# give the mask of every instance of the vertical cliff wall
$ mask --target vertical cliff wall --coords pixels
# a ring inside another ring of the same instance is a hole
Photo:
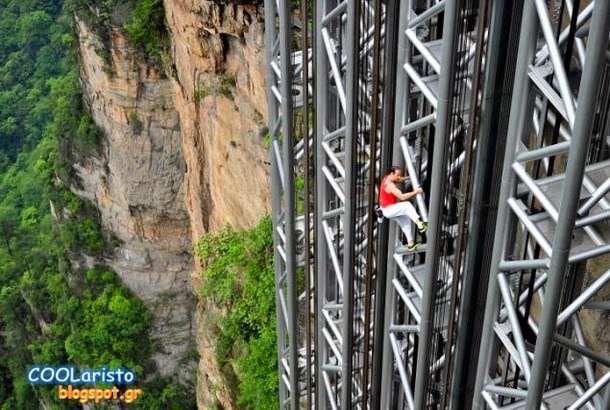
[[[203,233],[228,223],[238,229],[253,226],[269,209],[269,189],[267,183],[267,154],[263,144],[266,116],[264,24],[262,5],[238,5],[212,1],[179,0],[164,2],[167,21],[171,32],[177,80],[174,84],[175,102],[179,112],[184,144],[184,154],[187,165],[186,184],[187,207],[191,216],[193,237],[197,240]]]
[[[270,211],[270,196],[268,182],[268,156],[264,143],[267,112],[265,84],[265,54],[263,12],[262,5],[237,5],[214,1],[177,0],[164,2],[168,25],[171,32],[176,78],[174,85],[175,108],[179,111],[184,155],[187,166],[186,179],[186,205],[190,215],[193,240],[226,224],[238,229],[251,227]],[[230,382],[225,379],[215,360],[215,329],[219,312],[210,302],[202,301],[198,308],[197,344],[201,358],[198,374],[197,397],[199,408],[208,409],[219,403],[226,409],[232,408],[230,396]]]
[[[154,313],[153,339],[161,349],[153,356],[162,375],[179,375],[184,368],[182,356],[195,342],[201,357],[197,373],[197,396],[199,408],[213,408],[218,402],[226,409],[232,408],[230,386],[215,360],[215,332],[221,312],[209,302],[194,303],[200,282],[192,252],[195,242],[203,235],[227,224],[239,229],[251,227],[270,211],[267,150],[264,145],[266,130],[265,60],[262,5],[241,5],[211,1],[178,0],[163,2],[172,39],[171,60],[163,69],[152,66],[128,44],[118,28],[111,34],[109,60],[105,62],[96,51],[105,48],[83,22],[78,21],[80,73],[85,103],[96,123],[104,129],[106,136],[99,155],[79,159],[73,167],[82,182],[72,187],[73,191],[93,202],[100,210],[103,225],[114,233],[123,243],[108,263]]]
[[[100,48],[99,39],[92,34],[83,22],[78,21],[80,73],[84,102],[96,123],[104,130],[105,137],[98,156],[81,159],[73,165],[81,182],[71,188],[78,194],[90,200],[99,208],[104,226],[113,232],[124,243],[116,250],[114,258],[106,261],[144,302],[155,316],[151,336],[157,349],[153,357],[161,375],[172,375],[184,368],[180,362],[185,352],[193,346],[193,314],[194,306],[190,279],[193,268],[190,220],[184,202],[184,174],[186,167],[182,150],[179,115],[173,104],[171,82],[158,72],[138,61],[136,52],[117,31],[111,36],[110,61],[104,62],[95,51]]]

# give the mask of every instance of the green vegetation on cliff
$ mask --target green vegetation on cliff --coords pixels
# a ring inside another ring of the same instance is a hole
[[[55,386],[29,385],[26,381],[26,371],[30,365],[74,365],[82,369],[101,366],[130,368],[137,372],[138,385],[145,393],[141,400],[133,404],[134,408],[174,408],[192,406],[192,399],[185,400],[169,380],[157,378],[148,383],[143,383],[143,376],[155,374],[149,357],[154,348],[148,337],[151,315],[141,301],[123,286],[115,273],[90,261],[102,261],[113,248],[113,238],[99,227],[97,210],[74,195],[66,187],[66,181],[73,179],[69,156],[94,153],[104,135],[83,109],[77,80],[74,31],[72,9],[66,11],[63,2],[55,0],[0,0],[0,409],[82,408],[76,401],[58,401]]]
[[[211,301],[226,312],[218,321],[218,342],[216,348],[216,359],[229,380],[235,373],[239,381],[237,403],[249,409],[259,409],[263,410],[278,408],[278,372],[274,284],[272,223],[270,217],[266,217],[254,228],[248,231],[238,232],[226,226],[215,234],[203,236],[198,243],[196,253],[205,266],[202,275],[201,297],[206,301]]]
[[[96,51],[104,58],[108,59],[111,32],[116,29],[124,30],[130,42],[141,49],[148,57],[157,58],[161,57],[169,45],[169,36],[165,21],[165,14],[162,0],[66,0],[68,8],[79,16],[99,37],[102,41],[104,48]]]

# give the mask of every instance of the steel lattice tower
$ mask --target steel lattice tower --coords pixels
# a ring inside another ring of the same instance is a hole
[[[416,0],[307,1],[265,0],[270,143],[281,408],[397,408],[503,408],[610,408],[610,353],[589,346],[581,321],[586,310],[610,308],[606,302],[597,301],[610,280],[610,266],[604,256],[610,252],[610,2],[598,0],[448,1]],[[395,221],[375,221],[379,180],[393,163],[401,166],[410,177],[410,189],[421,186],[425,193],[413,201],[422,220],[429,221],[428,231],[416,237],[423,245],[409,252]]]

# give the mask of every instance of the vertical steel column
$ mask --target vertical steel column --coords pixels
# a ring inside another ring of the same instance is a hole
[[[315,161],[311,161],[310,147],[313,135],[310,131],[309,117],[314,113],[310,111],[310,98],[309,85],[310,81],[309,64],[310,54],[313,50],[310,41],[310,30],[311,24],[310,19],[311,15],[308,0],[301,0],[302,31],[302,76],[303,122],[302,126],[304,161],[304,252],[305,264],[304,268],[305,304],[305,364],[306,395],[305,402],[306,408],[311,408],[315,405],[314,396],[315,377],[312,371],[313,350],[316,339],[312,342],[312,309],[316,309],[312,299],[312,293],[317,288],[315,279],[312,284],[312,273],[315,263],[312,259],[311,245],[313,238],[311,237],[312,227],[311,196],[313,191],[311,185],[313,164],[315,168]]]
[[[388,48],[388,71],[390,62],[393,58],[397,66],[395,70],[395,82],[390,83],[391,79],[389,77],[386,87],[395,89],[395,99],[394,122],[389,132],[385,132],[382,141],[382,157],[380,163],[381,172],[385,172],[390,167],[390,162],[395,159],[390,157],[393,147],[398,145],[400,133],[395,131],[401,128],[404,109],[407,81],[405,73],[401,66],[407,57],[406,48],[406,37],[404,33],[406,29],[409,15],[409,2],[398,1],[398,12],[397,49],[395,55],[391,56],[395,51]],[[385,310],[383,326],[378,329],[383,331],[382,337],[381,380],[379,400],[381,410],[389,408],[393,379],[393,371],[392,348],[390,344],[390,327],[392,323],[395,303],[393,296],[392,274],[397,268],[393,256],[394,246],[386,246],[386,253],[382,254],[380,249],[379,256],[383,258],[385,263],[378,266],[385,271],[379,276],[384,278],[384,281],[379,283],[379,288],[385,287],[384,296],[386,297],[377,304],[378,308]],[[381,225],[379,236],[385,238],[385,232],[389,238],[396,238],[397,224],[386,224]],[[389,104],[390,95],[386,94],[385,104]]]
[[[317,240],[316,271],[318,280],[317,335],[317,381],[318,407],[323,408],[351,407],[367,387],[362,385],[363,363],[362,356],[370,353],[370,348],[364,352],[363,334],[370,331],[364,327],[364,299],[374,297],[363,290],[364,273],[369,267],[366,256],[369,246],[375,246],[374,240],[368,236],[365,230],[369,215],[370,199],[361,195],[360,187],[368,182],[369,170],[375,171],[375,153],[370,151],[370,143],[366,138],[371,119],[369,110],[372,103],[366,92],[371,85],[369,75],[372,71],[373,29],[370,25],[376,11],[371,1],[354,2],[325,0],[316,3],[316,100],[317,193],[316,236]]]
[[[344,211],[342,216],[344,237],[343,252],[343,333],[342,347],[343,363],[341,374],[342,378],[341,407],[347,409],[352,407],[352,385],[354,381],[352,364],[354,337],[354,303],[355,237],[356,209],[355,199],[357,178],[356,171],[356,149],[359,131],[358,126],[358,59],[360,34],[359,25],[359,14],[360,2],[348,1],[347,10],[346,50],[345,85],[347,104],[345,114],[345,178],[344,191],[346,195]]]
[[[610,1],[596,1],[586,52],[585,64],[579,94],[579,101],[572,134],[572,142],[568,159],[561,203],[559,209],[558,225],[556,229],[548,277],[547,290],[543,307],[541,321],[545,325],[540,327],[535,350],[529,389],[525,408],[538,408],[541,403],[544,385],[557,318],[565,269],[568,264],[572,237],[584,174],[584,165],[590,141],[596,102],[602,73],[604,54],[599,50],[607,50],[610,24]]]
[[[299,330],[297,321],[298,311],[296,280],[295,196],[294,185],[295,167],[293,126],[294,126],[292,90],[293,83],[292,60],[292,20],[288,8],[289,1],[279,1],[280,29],[280,61],[282,73],[281,92],[283,101],[282,108],[282,130],[283,136],[282,147],[284,163],[284,204],[285,232],[286,242],[285,247],[287,280],[289,357],[291,404],[292,408],[297,408],[299,401],[299,376],[297,355]]]
[[[364,355],[362,367],[362,410],[379,408],[378,399],[374,395],[378,390],[380,379],[375,372],[380,368],[375,366],[375,356],[382,345],[374,343],[374,333],[381,333],[379,324],[384,321],[371,321],[374,313],[374,299],[382,296],[374,292],[374,277],[380,281],[378,265],[375,260],[375,254],[378,248],[378,242],[376,236],[374,206],[370,206],[368,210],[368,219],[366,227],[366,235],[368,243],[366,250],[365,283],[364,322],[363,349]],[[370,154],[368,176],[369,185],[367,191],[368,201],[373,204],[377,203],[376,194],[376,180],[379,175],[378,161],[380,148],[379,142],[383,127],[379,124],[384,123],[378,108],[381,104],[379,97],[381,91],[382,49],[381,33],[382,29],[382,9],[381,1],[377,0],[374,5],[373,62],[372,66],[371,105],[372,110],[369,136],[369,150]],[[386,45],[393,44],[391,35],[388,35],[388,24],[386,24]],[[371,332],[371,323],[373,327],[373,336]],[[389,7],[394,5],[386,3]]]
[[[276,283],[276,308],[278,323],[278,339],[280,383],[280,407],[297,408],[299,401],[298,338],[298,309],[296,289],[296,255],[294,178],[293,97],[292,93],[293,79],[291,36],[292,31],[291,12],[286,1],[267,1],[265,5],[268,73],[269,129],[271,140],[271,181],[273,189],[272,206],[273,210],[274,244]],[[279,32],[275,28],[276,16],[279,20]],[[279,97],[274,91],[279,91]]]
[[[493,185],[494,178],[501,170],[495,170],[493,165],[500,154],[503,134],[500,128],[502,104],[511,94],[502,92],[505,77],[510,69],[508,58],[510,19],[512,5],[502,2],[490,1],[489,28],[484,79],[481,100],[481,116],[477,133],[476,165],[474,169],[472,203],[469,226],[468,247],[464,261],[463,298],[459,309],[458,334],[454,351],[455,364],[452,370],[449,408],[469,408],[472,398],[473,379],[476,368],[478,348],[480,341],[480,319],[484,315],[477,308],[480,302],[477,292],[481,289],[486,289],[489,269],[489,259],[484,244],[493,237],[494,205],[495,195]]]
[[[281,240],[275,230],[275,226],[281,226],[283,216],[281,215],[282,199],[279,189],[272,189],[272,214],[274,233],[273,232],[274,255],[276,312],[277,324],[277,348],[279,381],[280,409],[290,396],[289,391],[284,382],[285,371],[282,364],[285,348],[285,342],[280,335],[285,335],[285,323],[282,319],[283,313],[278,297],[284,271],[280,252]],[[275,25],[270,22],[275,21],[275,1],[265,1],[265,37],[267,45],[266,52],[267,67],[266,72],[268,112],[269,110],[268,126],[270,135],[273,135],[273,130],[279,127],[280,121],[279,104],[272,90],[272,85],[276,83],[276,77],[270,63],[276,60],[278,50],[276,46],[277,36]],[[279,170],[279,163],[274,150],[270,150],[270,182],[272,187],[281,187],[281,180]]]
[[[417,355],[417,371],[415,377],[415,409],[424,408],[426,401],[425,397],[427,380],[430,374],[430,351],[432,328],[432,321],[436,271],[439,267],[440,242],[442,207],[442,196],[445,190],[446,174],[446,154],[445,145],[451,131],[449,125],[451,114],[451,97],[453,93],[455,62],[456,33],[457,3],[449,0],[445,5],[441,65],[444,69],[440,72],[438,103],[437,108],[430,190],[429,234],[428,238],[422,301],[422,310],[420,326],[420,340]]]
[[[481,408],[481,392],[490,366],[493,337],[495,319],[499,309],[500,297],[497,277],[500,263],[504,258],[506,243],[507,233],[510,228],[510,210],[507,200],[514,190],[515,182],[515,175],[510,171],[515,155],[515,148],[526,122],[526,115],[529,96],[528,88],[529,80],[527,72],[527,68],[533,56],[535,40],[538,26],[533,2],[529,1],[524,6],[517,62],[515,68],[516,72],[511,106],[505,155],[503,164],[502,181],[499,197],[499,202],[494,241],[483,328],[481,338],[481,344],[475,384],[473,408]]]
[[[316,348],[318,375],[317,391],[319,408],[337,408],[351,401],[353,326],[354,231],[357,221],[353,220],[354,159],[356,106],[353,100],[356,79],[353,71],[354,49],[359,39],[353,37],[352,32],[356,26],[353,14],[356,4],[326,0],[316,2],[316,37],[317,41],[316,82],[316,141],[318,165],[317,175],[318,211],[316,218],[317,258],[316,274],[318,278],[318,326],[318,342]]]
[[[326,1],[315,1],[315,34],[316,60],[314,61],[315,79],[316,86],[314,90],[316,109],[315,130],[315,151],[316,159],[315,182],[316,189],[315,208],[315,254],[316,262],[314,268],[314,274],[316,278],[317,286],[315,290],[316,306],[315,315],[316,319],[315,340],[316,387],[315,408],[323,409],[327,408],[327,392],[325,388],[324,367],[328,357],[324,335],[325,323],[324,311],[326,303],[329,266],[328,262],[329,254],[324,238],[324,215],[328,198],[328,191],[324,182],[325,176],[319,169],[326,163],[322,144],[328,107],[327,102],[328,73],[329,67],[324,56],[325,50],[322,32],[322,21],[326,11]]]

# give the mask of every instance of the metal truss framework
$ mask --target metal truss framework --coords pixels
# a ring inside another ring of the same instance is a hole
[[[579,317],[580,310],[609,280],[608,272],[581,291],[584,262],[610,251],[610,233],[607,223],[610,212],[610,162],[594,154],[592,136],[603,134],[608,129],[600,129],[596,120],[609,108],[601,105],[599,92],[607,65],[602,62],[608,46],[610,11],[609,2],[596,1],[575,9],[572,2],[566,2],[567,20],[572,24],[562,25],[559,37],[546,2],[533,0],[524,5],[506,151],[481,348],[475,391],[479,406],[510,408],[602,408],[601,390],[610,380],[610,371],[597,380],[594,370],[595,366],[608,366],[609,360],[587,347]],[[579,32],[585,25],[588,29],[587,42]],[[571,295],[565,292],[571,281],[576,291]],[[541,313],[533,314],[532,303],[540,305]],[[575,63],[580,68],[576,74],[568,65]]]
[[[278,342],[278,354],[280,403],[282,408],[297,408],[300,400],[300,391],[299,375],[302,370],[299,366],[299,329],[297,321],[298,304],[296,286],[297,255],[296,242],[295,192],[294,188],[296,159],[294,153],[294,111],[293,80],[295,76],[293,60],[294,51],[291,45],[293,17],[293,11],[288,3],[284,1],[265,2],[266,37],[268,66],[267,70],[270,148],[271,154],[271,184],[274,190],[272,201],[274,235],[275,287]]]
[[[468,340],[462,330],[466,296],[474,290],[471,254],[483,244],[471,240],[477,216],[475,180],[489,167],[476,148],[491,137],[485,133],[487,83],[500,62],[488,44],[496,44],[502,28],[493,21],[499,5],[487,2],[403,1],[305,1],[298,21],[291,1],[267,0],[265,5],[277,309],[281,408],[444,408],[456,405],[460,362],[455,353]],[[553,20],[554,12],[541,0],[526,0],[523,12],[505,154],[497,158],[495,167],[502,176],[495,232],[489,282],[480,354],[474,386],[474,406],[494,408],[531,408],[559,403],[600,408],[610,372],[600,374],[599,366],[610,367],[610,359],[586,346],[578,314],[610,280],[610,270],[581,290],[585,262],[610,251],[610,162],[604,148],[595,155],[592,147],[606,147],[608,101],[594,91],[609,88],[606,55],[610,12],[606,2],[561,2],[566,17]],[[395,223],[376,225],[372,218],[375,201],[371,189],[388,163],[404,165],[414,187],[423,186],[427,194],[415,200],[420,217],[431,225],[418,252],[407,252]],[[298,32],[306,38],[310,29],[314,45],[297,45]],[[542,313],[535,313],[533,297],[538,297]]]
[[[456,198],[454,192],[441,199],[442,191],[457,189],[466,153],[462,148],[448,153],[444,146],[454,146],[457,140],[463,141],[468,122],[468,112],[461,107],[454,114],[448,111],[453,76],[459,71],[461,75],[457,85],[468,99],[471,93],[472,73],[467,69],[475,55],[474,33],[466,33],[459,42],[453,35],[456,9],[454,4],[441,1],[426,9],[416,11],[416,1],[401,2],[401,22],[398,44],[400,67],[397,78],[396,115],[394,132],[400,155],[394,162],[404,163],[414,188],[420,186],[421,179],[429,179],[431,211],[430,216],[430,231],[425,245],[416,253],[410,253],[397,241],[392,252],[388,272],[393,272],[391,279],[387,281],[386,320],[385,332],[391,349],[386,349],[382,384],[384,388],[382,408],[396,407],[420,408],[434,387],[426,386],[429,377],[437,379],[431,383],[438,385],[443,377],[443,369],[448,361],[445,352],[449,320],[450,296],[454,281],[454,255],[441,251],[440,231],[445,235],[445,242],[454,242],[457,235],[457,221],[443,221],[431,198],[436,197],[436,204]],[[428,209],[423,197],[418,195],[416,202],[421,219],[428,221]],[[452,67],[459,53],[462,57],[457,63],[456,70]],[[440,25],[439,15],[445,15],[444,26]],[[440,348],[433,352],[429,349],[432,344]],[[417,357],[427,357],[426,361],[417,362]],[[443,165],[432,168],[432,162]],[[436,152],[432,158],[430,151]]]
[[[370,206],[366,189],[370,183],[370,168],[375,166],[376,152],[371,152],[370,142],[372,105],[376,98],[363,91],[369,88],[374,62],[371,56],[375,34],[371,23],[374,16],[374,2],[332,1],[315,1],[316,85],[316,121],[315,125],[316,179],[315,217],[317,297],[316,358],[317,408],[350,408],[357,405],[366,387],[361,384],[369,376],[363,374],[363,363],[370,359],[371,352],[365,340],[365,329],[369,322],[365,317],[365,297],[363,289],[367,274],[371,274],[372,258],[366,259],[369,242],[367,227],[372,226]]]

